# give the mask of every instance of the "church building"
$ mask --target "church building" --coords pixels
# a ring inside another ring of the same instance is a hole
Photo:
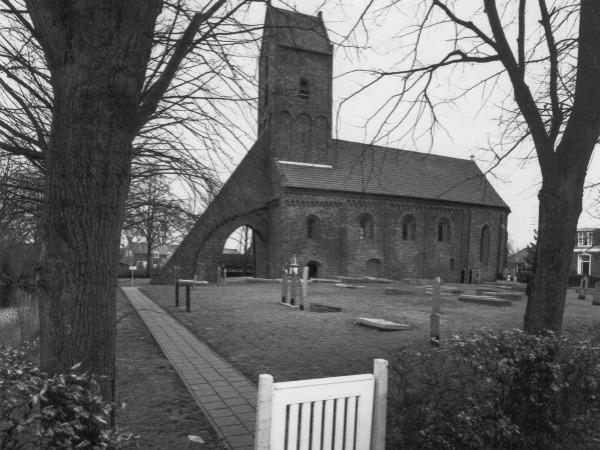
[[[494,280],[506,265],[507,219],[510,210],[473,161],[353,142],[332,138],[332,79],[333,51],[322,16],[312,16],[268,6],[259,64],[258,139],[169,261],[155,282],[168,282],[177,270],[177,276],[214,280],[224,244],[231,232],[241,225],[248,225],[254,232],[254,265],[257,277],[280,277],[282,265],[295,253],[301,265],[307,265],[312,277],[371,276],[395,279],[440,277],[445,281],[461,281],[470,273],[478,273],[481,280]]]

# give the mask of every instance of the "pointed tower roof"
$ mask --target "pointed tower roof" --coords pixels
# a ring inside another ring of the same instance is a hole
[[[280,45],[296,48],[309,51],[331,55],[332,53],[332,46],[329,40],[326,29],[321,16],[311,16],[294,11],[284,10],[269,5],[267,6],[265,23],[268,35],[272,39]]]

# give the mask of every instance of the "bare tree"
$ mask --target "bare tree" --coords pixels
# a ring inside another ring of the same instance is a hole
[[[397,33],[404,48],[410,45],[410,51],[389,70],[368,71],[373,78],[354,94],[362,93],[386,79],[395,78],[397,89],[380,111],[380,132],[394,128],[410,118],[429,125],[432,133],[442,125],[438,112],[440,107],[473,93],[480,93],[471,99],[485,104],[490,92],[505,85],[513,92],[500,104],[503,135],[494,150],[497,164],[516,148],[533,149],[542,174],[542,184],[539,193],[539,219],[534,289],[528,300],[524,323],[525,330],[534,333],[546,329],[561,331],[569,269],[578,219],[582,209],[582,196],[588,163],[600,134],[600,44],[600,3],[592,0],[550,2],[545,0],[526,1],[488,0],[467,3],[450,0],[429,0],[420,2],[413,27]],[[469,87],[438,101],[432,92],[440,79],[448,79],[452,85],[452,70],[458,66],[486,65],[489,69]],[[400,2],[391,0],[385,4],[368,2],[354,30],[369,30],[369,17],[380,19],[395,9]],[[430,48],[426,37],[437,36],[436,43],[448,46],[441,56]]]
[[[58,2],[46,0],[2,0],[0,52],[3,108],[0,112],[0,150],[24,157],[44,177],[40,235],[43,248],[38,275],[39,288],[42,368],[51,373],[63,372],[79,361],[83,370],[108,376],[103,391],[109,400],[114,395],[115,295],[121,226],[130,178],[179,173],[191,174],[198,169],[211,169],[208,159],[195,151],[215,147],[218,123],[240,131],[235,119],[219,110],[219,100],[212,94],[215,84],[233,100],[243,99],[244,71],[232,65],[228,55],[233,47],[233,33],[239,25],[231,18],[248,0],[229,3],[219,0],[203,5],[190,1],[130,0],[126,2]],[[199,179],[193,176],[192,189]]]
[[[129,243],[136,241],[146,242],[146,276],[150,276],[153,261],[152,252],[158,246],[165,244],[171,244],[181,239],[189,230],[197,220],[197,216],[191,212],[189,203],[173,195],[168,181],[163,177],[158,176],[148,179],[135,180],[131,186],[125,209],[125,216],[122,229],[124,235]]]

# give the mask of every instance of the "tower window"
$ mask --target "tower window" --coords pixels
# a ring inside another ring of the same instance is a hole
[[[309,98],[309,84],[307,80],[303,78],[301,80],[300,78],[299,86],[298,97],[305,100]]]

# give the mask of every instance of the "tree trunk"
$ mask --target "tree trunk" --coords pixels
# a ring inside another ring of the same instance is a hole
[[[150,278],[151,272],[151,267],[153,263],[152,250],[152,242],[149,238],[151,237],[149,235],[146,244],[146,259],[147,263],[146,268],[146,277]]]
[[[46,168],[45,201],[42,218],[42,248],[39,278],[39,289],[42,369],[52,374],[66,371],[73,365],[81,361],[83,370],[108,377],[101,387],[105,398],[114,399],[114,377],[116,321],[116,297],[120,231],[131,166],[131,144],[135,134],[135,118],[151,46],[153,29],[160,6],[160,1],[132,0],[125,2],[61,2],[28,0],[27,4],[50,70],[54,99],[51,133],[45,159]]]
[[[562,177],[557,173],[544,179],[539,195],[539,226],[537,244],[537,252],[533,290],[529,296],[525,315],[524,330],[529,333],[538,333],[545,329],[560,333],[562,325],[570,266],[574,250],[578,218],[581,212],[584,172],[582,177],[579,173],[576,181]]]

